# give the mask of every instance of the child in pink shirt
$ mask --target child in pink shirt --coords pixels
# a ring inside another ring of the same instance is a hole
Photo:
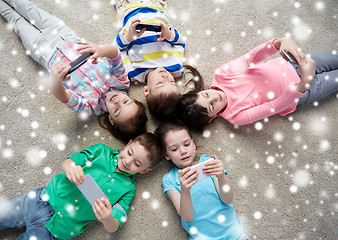
[[[297,106],[316,101],[338,90],[338,56],[336,52],[328,53],[314,53],[309,56],[301,52],[297,46],[291,39],[284,38],[269,41],[255,48],[245,55],[222,66],[215,71],[210,89],[197,92],[193,91],[184,95],[178,110],[182,120],[191,127],[200,130],[217,116],[217,114],[224,118],[234,125],[242,125],[249,124],[264,118],[278,113],[283,116],[295,110]],[[290,63],[286,61],[281,57],[270,60],[264,63],[259,63],[282,49],[289,51],[295,58],[298,63]]]

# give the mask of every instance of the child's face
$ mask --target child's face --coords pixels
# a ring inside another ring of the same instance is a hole
[[[109,113],[109,118],[112,124],[116,123],[114,122],[121,123],[126,122],[131,118],[136,115],[139,109],[138,105],[127,95],[123,93],[117,92],[109,92],[106,97],[106,106]]]
[[[222,109],[226,107],[226,96],[224,92],[222,91],[217,90],[213,89],[207,89],[209,90],[204,90],[199,92],[197,95],[197,99],[195,103],[198,105],[203,107],[207,109],[209,117],[213,117],[217,115],[217,113],[221,111]]]
[[[193,140],[185,129],[180,129],[182,130],[176,130],[170,131],[166,134],[164,139],[165,145],[165,158],[168,160],[172,160],[175,165],[179,168],[184,168],[191,165],[194,159],[196,150],[196,147]]]
[[[162,93],[175,93],[179,94],[178,88],[174,78],[167,70],[161,67],[158,68],[148,73],[147,78],[147,84],[144,88],[144,96],[146,97],[150,94],[154,96],[155,96]]]
[[[119,171],[131,174],[142,173],[144,173],[151,170],[150,167],[151,163],[149,159],[149,155],[150,155],[149,151],[144,148],[139,142],[131,141],[125,147],[119,154],[117,171]]]

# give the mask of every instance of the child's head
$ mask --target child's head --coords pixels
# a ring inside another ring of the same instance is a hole
[[[180,113],[180,119],[184,122],[190,127],[196,130],[200,131],[217,116],[218,112],[220,112],[226,106],[225,95],[222,91],[217,90],[213,89],[209,89],[207,90],[190,92],[184,95],[183,96],[180,103],[178,108]]]
[[[172,116],[175,111],[178,100],[181,94],[179,92],[178,87],[174,78],[172,74],[162,67],[159,67],[149,72],[146,76],[146,84],[143,90],[144,95],[146,98],[149,110],[152,115],[161,120],[165,119]]]
[[[164,123],[156,129],[155,133],[161,141],[162,146],[164,150],[165,159],[170,160],[179,168],[184,168],[191,165],[194,159],[196,151],[196,146],[192,137],[191,133],[187,127],[181,122],[176,120],[176,121]]]
[[[166,69],[160,67],[149,72],[146,77],[146,84],[144,87],[144,95],[146,98],[149,110],[152,115],[159,119],[163,121],[176,118],[177,112],[177,106],[179,103],[182,96],[178,89],[178,87],[174,78]],[[191,79],[187,80],[187,86],[192,84],[196,90],[200,90],[203,86],[203,81],[201,76],[197,69],[189,65],[183,65],[188,70],[183,74],[185,79],[187,75],[191,77]]]
[[[123,172],[130,173],[128,174],[144,173],[152,170],[152,168],[156,166],[163,158],[163,151],[160,144],[159,140],[156,135],[152,133],[147,132],[140,135],[133,140],[130,140],[123,150],[120,152],[118,162],[118,169]]]
[[[110,131],[114,137],[115,137],[126,143],[137,136],[146,131],[146,124],[148,119],[146,113],[144,105],[140,102],[136,100],[133,100],[123,93],[115,92],[108,92],[106,99],[106,105],[108,112],[98,117],[100,126]]]

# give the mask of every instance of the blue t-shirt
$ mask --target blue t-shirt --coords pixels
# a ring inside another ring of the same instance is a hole
[[[186,222],[181,218],[183,228],[189,233],[190,237],[189,239],[207,240],[235,240],[239,239],[243,232],[242,226],[240,221],[237,217],[236,213],[232,204],[226,204],[222,202],[218,194],[213,181],[213,176],[209,177],[196,183],[190,190],[194,212],[194,217],[192,222]],[[178,168],[174,167],[171,171],[164,175],[162,182],[165,195],[168,196],[167,191],[174,190],[181,192],[181,188],[179,179]],[[205,161],[209,159],[206,155],[201,155],[199,162]]]

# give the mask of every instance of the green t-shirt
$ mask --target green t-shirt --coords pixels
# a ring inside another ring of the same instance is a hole
[[[103,144],[96,144],[67,157],[83,168],[84,174],[90,174],[107,196],[113,208],[112,215],[119,223],[119,230],[126,219],[126,215],[129,211],[129,206],[135,194],[136,188],[133,175],[122,172],[116,172],[119,150],[114,150]],[[85,229],[87,224],[92,220],[97,220],[91,205],[75,184],[69,181],[65,174],[60,174],[53,177],[47,187],[44,193],[48,195],[48,201],[55,213],[46,226],[52,235],[58,238],[70,238],[81,234]]]

